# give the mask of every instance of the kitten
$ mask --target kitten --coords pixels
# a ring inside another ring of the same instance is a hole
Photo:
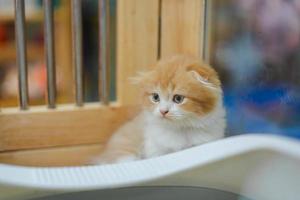
[[[194,58],[186,56],[175,56],[170,58],[164,59],[158,62],[153,70],[139,75],[133,81],[140,87],[143,110],[137,117],[123,126],[115,133],[109,141],[102,155],[94,161],[95,164],[121,162],[153,157],[177,151],[224,137],[225,123],[225,112],[222,102],[222,91],[220,81],[217,74],[214,69],[198,60]]]

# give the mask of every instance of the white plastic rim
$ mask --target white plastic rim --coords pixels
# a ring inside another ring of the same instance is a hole
[[[10,195],[12,200],[15,192],[5,193],[11,188],[20,188],[29,194],[32,191],[41,191],[47,193],[90,190],[126,187],[145,185],[181,185],[211,187],[218,189],[225,190],[237,193],[243,193],[241,183],[246,181],[245,177],[254,172],[251,170],[245,171],[246,168],[252,169],[255,162],[261,162],[271,157],[274,159],[280,158],[287,159],[280,163],[291,163],[292,168],[289,168],[289,181],[291,178],[294,184],[300,184],[300,142],[283,137],[267,135],[251,134],[247,135],[237,136],[227,138],[156,158],[126,163],[97,166],[69,167],[26,167],[0,164],[0,200]],[[291,187],[289,191],[285,191],[291,194],[300,194]],[[285,166],[279,169],[281,176],[285,175]],[[236,175],[230,175],[233,177],[228,177],[231,173]],[[263,170],[261,170],[254,173],[259,173]]]

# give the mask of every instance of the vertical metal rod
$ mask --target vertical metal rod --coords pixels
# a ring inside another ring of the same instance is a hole
[[[52,0],[43,0],[44,8],[44,15],[45,21],[44,25],[45,35],[45,45],[46,49],[45,53],[47,70],[47,92],[48,106],[50,108],[55,108],[56,98],[56,85],[55,64],[54,39],[53,28],[54,30],[53,21],[53,7],[51,1]]]
[[[15,29],[16,41],[17,59],[18,71],[19,93],[19,97],[20,107],[23,111],[24,110],[28,109],[28,90],[27,69],[26,47],[25,26],[25,9],[24,0],[15,0]]]
[[[110,80],[110,41],[109,10],[109,0],[99,0],[99,94],[100,100],[104,105],[108,105],[109,104]]]
[[[209,20],[209,15],[208,11],[209,7],[209,2],[207,0],[203,0],[203,12],[202,10],[203,16],[202,25],[203,29],[202,46],[202,57],[205,62],[209,62],[209,34],[209,25],[210,27]]]
[[[72,32],[73,52],[73,63],[75,66],[75,85],[76,101],[76,105],[79,106],[83,106],[83,79],[82,58],[82,4],[81,0],[72,0]]]

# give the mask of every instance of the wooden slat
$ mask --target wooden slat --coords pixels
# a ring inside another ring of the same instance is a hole
[[[83,108],[76,108],[73,106],[67,107],[63,106],[53,110],[43,108],[24,112],[3,110],[0,114],[0,151],[42,148],[47,147],[99,143],[104,143],[115,130],[122,124],[133,116],[137,109],[129,107],[119,107],[117,106],[103,107],[99,105],[90,105]]]
[[[122,105],[127,104],[135,104],[138,100],[136,86],[132,86],[128,78],[132,76],[136,75],[137,71],[148,69],[156,62],[158,53],[158,42],[159,20],[159,0],[127,0],[125,1],[118,1],[117,8],[117,31],[118,29],[117,38],[117,99]]]
[[[203,11],[203,0],[162,0],[161,15],[161,57],[169,56],[180,53],[181,54],[186,54],[196,56],[202,56],[203,21],[202,17]]]
[[[104,145],[96,144],[94,145],[85,145],[79,146],[65,147],[36,150],[28,150],[9,152],[0,153],[0,163],[13,164],[17,165],[30,166],[39,166],[43,167],[58,166],[74,166],[85,165],[89,163],[94,158],[101,153]]]

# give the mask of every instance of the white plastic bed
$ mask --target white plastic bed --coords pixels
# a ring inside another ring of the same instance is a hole
[[[209,143],[175,153],[151,159],[133,162],[111,165],[76,167],[43,168],[25,167],[0,164],[0,199],[11,200],[36,198],[44,196],[77,191],[103,190],[111,188],[125,188],[137,186],[189,186],[211,188],[235,193],[243,195],[251,199],[276,200],[293,200],[300,199],[300,142],[278,136],[251,134],[232,137]]]

